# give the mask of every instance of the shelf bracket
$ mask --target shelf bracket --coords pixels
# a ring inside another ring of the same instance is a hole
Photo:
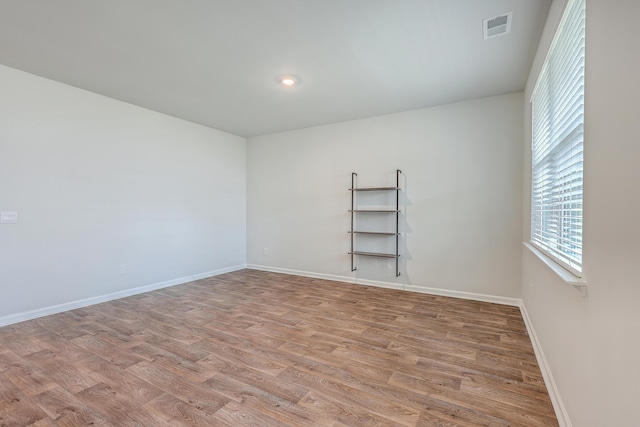
[[[569,285],[573,287],[576,291],[580,293],[580,295],[585,299],[589,298],[588,297],[588,288],[587,284],[569,283]]]

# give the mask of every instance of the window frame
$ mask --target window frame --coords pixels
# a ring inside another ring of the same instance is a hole
[[[569,0],[537,78],[531,97],[531,189],[530,244],[577,277],[582,277],[583,266],[582,262],[584,178],[583,167],[584,135],[584,101],[586,0]]]

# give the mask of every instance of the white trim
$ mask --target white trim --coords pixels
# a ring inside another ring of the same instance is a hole
[[[517,307],[521,304],[521,300],[517,298],[504,297],[460,291],[451,290],[410,285],[405,285],[404,289],[410,291],[435,295],[478,301],[498,304]]]
[[[523,245],[531,251],[535,255],[546,265],[562,280],[567,284],[574,287],[584,298],[587,298],[587,284],[586,279],[578,277],[563,267],[533,245],[527,242],[523,242]]]
[[[559,392],[557,385],[553,377],[552,372],[545,356],[530,319],[523,301],[520,306],[521,313],[526,327],[530,337],[537,361],[539,366],[558,421],[560,427],[573,427],[569,416]]]
[[[538,85],[539,77],[547,61],[547,57],[555,38],[555,35],[560,27],[565,11],[568,6],[568,0],[557,0],[553,1],[546,20],[543,31],[536,52],[533,65],[530,70],[525,89],[525,96],[529,92],[529,103]]]
[[[260,265],[252,264],[247,264],[245,268],[256,270],[279,273],[287,274],[320,279],[344,282],[352,283],[354,282],[354,278],[346,276],[341,276],[318,273],[314,273],[310,272],[272,267]]]
[[[317,273],[266,266],[250,264],[246,268],[279,273],[314,278],[337,281],[355,284],[394,289],[441,296],[493,303],[518,307],[520,307],[522,301],[518,298],[513,298],[474,293],[413,285],[407,285],[398,283],[359,279],[355,277],[347,276],[341,276]]]
[[[247,265],[240,265],[175,279],[125,290],[103,295],[61,304],[11,315],[0,317],[0,327],[45,316],[101,303],[151,291],[178,285],[193,281],[211,277],[226,273],[244,269]]]

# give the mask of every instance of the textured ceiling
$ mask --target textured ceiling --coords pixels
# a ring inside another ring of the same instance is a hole
[[[523,90],[551,0],[107,0],[1,0],[0,5],[0,63],[64,83],[241,136],[251,136],[350,120]],[[482,20],[513,10],[512,33],[483,41]],[[299,79],[299,86],[287,89],[278,85],[277,76],[290,73]]]

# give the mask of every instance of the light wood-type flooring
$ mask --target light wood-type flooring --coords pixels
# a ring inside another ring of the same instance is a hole
[[[0,328],[0,426],[336,426],[558,426],[519,308],[492,304],[251,270],[244,270]]]

